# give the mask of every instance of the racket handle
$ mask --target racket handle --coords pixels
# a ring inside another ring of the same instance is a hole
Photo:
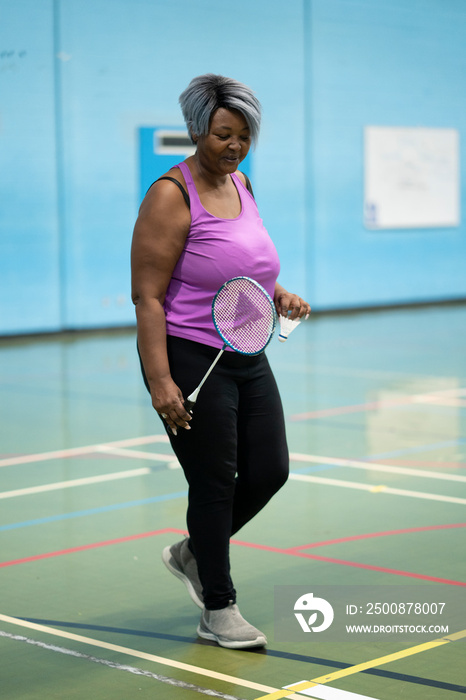
[[[219,352],[201,381],[197,388],[189,395],[185,401],[184,405],[186,410],[190,411],[194,406],[197,400],[199,392],[203,385],[206,380],[214,368],[224,351],[228,344],[224,344],[223,348]]]
[[[189,398],[184,401],[184,408],[190,413],[192,413],[192,409],[193,409],[195,405],[195,401],[189,399]]]

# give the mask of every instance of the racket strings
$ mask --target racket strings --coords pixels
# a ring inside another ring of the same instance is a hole
[[[214,302],[212,312],[215,325],[222,338],[235,350],[244,354],[258,354],[264,349],[270,339],[275,327],[275,313],[272,301],[266,292],[255,282],[247,278],[238,278],[229,281],[218,293]]]

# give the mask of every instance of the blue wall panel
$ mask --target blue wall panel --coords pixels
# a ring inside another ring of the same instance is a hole
[[[308,266],[313,272],[313,299],[316,308],[335,308],[436,300],[466,297],[466,231],[464,222],[457,228],[419,230],[367,231],[362,224],[363,180],[363,130],[365,125],[448,127],[458,129],[462,138],[466,132],[466,4],[460,0],[429,0],[421,2],[358,0],[314,0],[308,29],[311,45],[308,60],[308,89],[312,91],[312,138],[308,154],[312,162],[313,209],[309,211],[310,236],[313,244]],[[461,165],[464,173],[464,147]],[[466,203],[463,193],[462,210]]]
[[[241,0],[235,4],[236,21],[232,21],[231,8],[207,2],[102,0],[61,1],[59,13],[63,126],[64,197],[66,205],[65,222],[65,306],[67,327],[118,325],[134,321],[134,311],[130,301],[129,258],[130,238],[140,199],[138,149],[138,134],[140,127],[162,124],[184,125],[177,98],[193,76],[207,72],[224,73],[252,85],[264,104],[264,134],[253,161],[256,175],[255,189],[264,219],[282,255],[284,276],[305,283],[305,260],[297,261],[295,249],[289,249],[290,231],[302,244],[304,233],[302,218],[304,189],[302,178],[302,97],[303,69],[301,33],[302,27],[301,3],[293,3],[283,22],[281,0],[253,3]],[[295,183],[284,174],[293,171],[297,174]],[[274,40],[281,44],[278,52]]]
[[[369,231],[363,227],[363,131],[365,125],[446,127],[458,129],[463,144],[466,124],[466,5],[463,0],[351,0],[238,0],[234,7],[207,0],[0,0],[0,160],[0,334],[134,324],[134,311],[130,299],[129,253],[132,231],[141,197],[140,129],[162,124],[183,127],[177,98],[193,76],[210,71],[230,75],[252,86],[263,104],[263,124],[259,145],[252,158],[252,180],[261,215],[277,246],[282,262],[281,282],[308,297],[315,309],[368,306],[466,297],[466,224],[451,229]],[[464,173],[464,150],[462,146],[461,169]]]
[[[1,1],[0,6],[0,322],[0,333],[21,333],[29,331],[50,331],[60,328],[59,259],[59,239],[56,186],[54,77],[53,66],[53,17],[51,0],[17,0],[13,2]]]

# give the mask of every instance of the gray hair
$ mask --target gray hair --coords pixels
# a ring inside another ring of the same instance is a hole
[[[191,140],[193,135],[208,135],[210,122],[214,112],[220,108],[239,111],[245,118],[249,128],[252,142],[256,143],[259,135],[261,116],[261,105],[250,88],[236,80],[219,75],[207,74],[194,78],[180,96],[179,101]]]

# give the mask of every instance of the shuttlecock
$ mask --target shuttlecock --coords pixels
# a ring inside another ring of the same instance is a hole
[[[280,328],[280,332],[278,338],[280,342],[285,342],[294,329],[302,322],[297,319],[292,319],[288,316],[284,316],[280,314],[279,316]]]

